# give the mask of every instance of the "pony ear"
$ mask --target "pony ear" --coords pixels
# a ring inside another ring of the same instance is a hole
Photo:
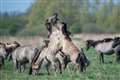
[[[58,13],[53,13],[53,16],[56,18],[58,18]]]

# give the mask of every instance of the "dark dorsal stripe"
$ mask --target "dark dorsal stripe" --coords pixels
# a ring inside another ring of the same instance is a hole
[[[104,37],[103,42],[108,42],[113,41],[113,38],[105,38]]]
[[[95,40],[97,41],[93,40],[87,40],[87,43],[90,44],[91,44],[91,46],[95,47],[97,45],[101,43],[108,42],[110,42],[114,40],[113,38],[105,38],[101,40]]]

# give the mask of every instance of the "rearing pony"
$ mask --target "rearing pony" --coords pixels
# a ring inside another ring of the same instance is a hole
[[[43,61],[47,61],[49,66],[49,64],[54,65],[56,64],[56,57],[55,57],[59,50],[60,51],[64,53],[64,54],[69,56],[70,57],[70,61],[74,64],[78,66],[82,72],[86,67],[87,65],[88,67],[89,62],[82,49],[79,50],[72,41],[68,34],[64,27],[66,26],[59,20],[55,19],[56,20],[54,24],[53,23],[53,22],[49,20],[48,24],[46,25],[52,27],[52,32],[50,36],[49,37],[49,41],[50,41],[47,48],[45,49],[43,49],[43,50],[40,54],[37,60],[35,61],[33,61],[32,66],[30,70],[30,75],[32,72],[32,74],[36,73],[36,72],[39,68],[41,65]]]

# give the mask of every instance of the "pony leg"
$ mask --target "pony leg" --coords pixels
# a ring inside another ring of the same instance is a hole
[[[22,72],[24,72],[26,68],[26,64],[23,64],[23,68]]]
[[[100,53],[99,57],[100,63],[104,63],[104,57],[103,53]]]
[[[47,74],[50,75],[49,68],[50,64],[49,62],[46,66]]]
[[[8,61],[12,60],[12,55],[9,55],[8,57]]]
[[[101,55],[102,63],[104,63],[104,56],[102,52]]]
[[[68,60],[67,56],[65,56],[64,61],[63,67],[61,67],[65,70],[66,69],[69,62],[70,62],[72,61]]]
[[[62,74],[62,70],[61,63],[59,59],[54,60],[56,61],[51,61],[54,63],[52,63],[54,66],[55,71],[56,71],[58,67],[60,74]]]
[[[18,72],[21,72],[21,68],[22,66],[20,62],[16,62],[18,63],[17,68],[18,66]]]
[[[62,69],[60,61],[57,59],[59,69],[60,73],[61,75],[62,73]]]
[[[116,52],[116,62],[119,63],[120,63],[120,51]]]
[[[18,68],[18,64],[16,60],[13,60],[13,65],[14,63],[13,67],[14,65],[14,70],[17,70]]]

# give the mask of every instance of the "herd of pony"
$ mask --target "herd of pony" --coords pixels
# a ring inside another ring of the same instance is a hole
[[[44,44],[43,44],[41,48],[34,47],[27,45],[21,45],[19,42],[15,41],[11,43],[0,43],[0,68],[1,70],[5,63],[5,59],[9,59],[8,60],[13,62],[14,70],[19,72],[23,72],[26,68],[26,64],[30,63],[29,64],[29,74],[35,75],[39,74],[39,69],[40,71],[42,64],[46,69],[47,73],[50,74],[50,66],[52,66],[52,67],[55,71],[58,70],[60,74],[64,71],[69,63],[72,63],[75,67],[76,65],[75,70],[79,70],[81,72],[86,71],[86,68],[89,66],[90,62],[88,58],[85,54],[83,48],[78,48],[73,42],[73,41],[70,36],[71,34],[67,29],[67,24],[59,19],[57,12],[50,17],[46,19],[45,24],[46,28],[48,32],[48,38],[43,41]],[[115,54],[116,56],[116,63],[120,63],[120,37],[115,37],[113,38],[105,38],[101,40],[86,40],[86,50],[90,50],[88,49],[92,47],[96,50],[96,53],[98,53],[100,62],[101,64],[104,63],[104,55],[110,55]]]

